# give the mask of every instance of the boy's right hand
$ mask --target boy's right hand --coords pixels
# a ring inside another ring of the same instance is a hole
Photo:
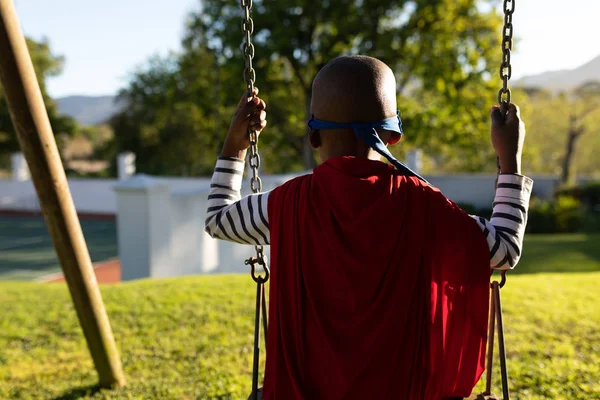
[[[248,134],[248,128],[253,129],[258,135],[266,127],[266,105],[264,101],[257,96],[258,92],[258,88],[254,88],[254,98],[249,98],[246,92],[241,98],[231,122],[229,130],[222,149],[221,156],[244,159],[246,152],[250,145]]]
[[[492,143],[499,158],[501,173],[506,174],[521,174],[521,159],[523,146],[526,133],[524,124],[521,120],[519,107],[514,104],[510,104],[506,118],[503,116],[499,106],[492,107],[491,114],[492,123],[491,134]]]

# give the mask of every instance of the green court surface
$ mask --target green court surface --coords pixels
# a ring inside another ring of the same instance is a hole
[[[53,245],[42,217],[4,216],[0,214],[0,280],[34,280],[50,274],[60,272],[60,268]],[[112,220],[82,220],[81,224],[93,263],[117,257],[116,223]]]

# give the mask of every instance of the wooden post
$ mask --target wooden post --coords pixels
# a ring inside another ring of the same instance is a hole
[[[75,307],[82,328],[99,377],[99,386],[104,387],[118,387],[124,385],[125,381],[120,359],[92,266],[89,254],[69,189],[67,181],[25,39],[22,33],[12,0],[0,0],[0,83],[4,91],[13,122],[21,148],[27,160],[43,213],[69,288]]]

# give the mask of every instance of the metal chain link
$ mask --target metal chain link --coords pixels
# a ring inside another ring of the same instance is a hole
[[[511,102],[511,92],[508,87],[508,83],[512,76],[511,53],[513,41],[513,29],[512,18],[515,8],[515,0],[504,0],[503,8],[504,14],[504,23],[502,33],[502,54],[503,52],[502,62],[500,66],[500,78],[502,79],[503,85],[498,94],[498,102],[501,107],[502,112],[505,116],[508,111],[508,107]]]
[[[254,31],[254,23],[251,13],[253,4],[251,0],[241,0],[241,7],[244,12],[241,26],[244,39],[242,46],[242,52],[244,57],[245,63],[243,74],[244,81],[246,85],[247,94],[249,98],[253,98],[256,75],[253,65],[253,60],[255,53],[254,46],[251,40],[252,35]],[[258,135],[256,131],[249,127],[248,133],[250,145],[250,149],[249,164],[252,171],[252,176],[250,182],[251,189],[253,193],[258,193],[262,191],[262,181],[259,175],[259,170],[261,162],[260,156],[258,150]],[[263,283],[269,279],[269,271],[267,263],[267,258],[264,254],[264,247],[261,245],[255,246],[256,256],[247,260],[245,263],[251,266],[251,274],[254,281],[258,283],[260,281]],[[261,266],[265,270],[262,276],[257,273],[256,268],[257,264]]]
[[[499,72],[503,85],[498,94],[498,103],[504,117],[506,117],[511,99],[511,91],[508,86],[509,81],[512,75],[511,54],[513,39],[513,29],[512,18],[515,8],[515,4],[516,0],[504,0],[503,6],[504,18],[504,23],[502,31],[502,52],[503,54]],[[497,173],[500,174],[501,170],[499,159],[498,156],[496,160],[497,166]]]
[[[254,339],[254,349],[252,375],[252,391],[250,399],[259,400],[259,391],[258,387],[259,373],[260,331],[260,322],[262,318],[265,341],[266,342],[268,325],[266,304],[265,283],[269,280],[270,272],[267,263],[267,258],[264,254],[264,249],[262,245],[255,246],[256,257],[250,257],[245,263],[250,266],[252,279],[257,283],[256,305]],[[256,75],[253,65],[255,50],[251,38],[254,31],[254,23],[251,15],[252,7],[252,0],[241,0],[241,7],[244,12],[242,23],[242,32],[245,39],[242,48],[245,64],[243,75],[246,86],[248,98],[254,98],[254,87]],[[259,176],[259,170],[261,162],[257,144],[258,140],[258,133],[249,126],[248,133],[250,148],[249,164],[252,171],[251,184],[252,193],[259,193],[262,189],[262,181]],[[257,272],[257,265],[262,266],[263,272]]]
[[[254,23],[251,15],[252,7],[252,0],[241,0],[241,7],[244,11],[244,15],[242,21],[242,32],[245,40],[242,46],[242,51],[245,61],[245,66],[243,74],[244,81],[246,84],[248,93],[248,97],[253,97],[254,85],[256,77],[253,67],[254,50],[254,46],[251,40],[251,37],[254,31]]]

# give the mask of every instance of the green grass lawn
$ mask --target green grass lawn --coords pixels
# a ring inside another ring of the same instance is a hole
[[[101,287],[121,353],[128,382],[124,389],[113,391],[99,391],[94,387],[96,376],[65,285],[3,282],[0,287],[0,399],[245,399],[249,392],[251,371],[254,285],[248,276],[224,275],[134,282]],[[502,292],[505,312],[506,338],[513,399],[600,399],[600,253],[598,235],[529,236],[522,264],[517,268],[522,275],[512,275]],[[543,271],[576,271],[568,273],[552,273]]]
[[[525,274],[551,272],[587,272],[600,271],[600,234],[575,234],[535,235],[525,235],[523,254],[518,266],[511,274]]]

